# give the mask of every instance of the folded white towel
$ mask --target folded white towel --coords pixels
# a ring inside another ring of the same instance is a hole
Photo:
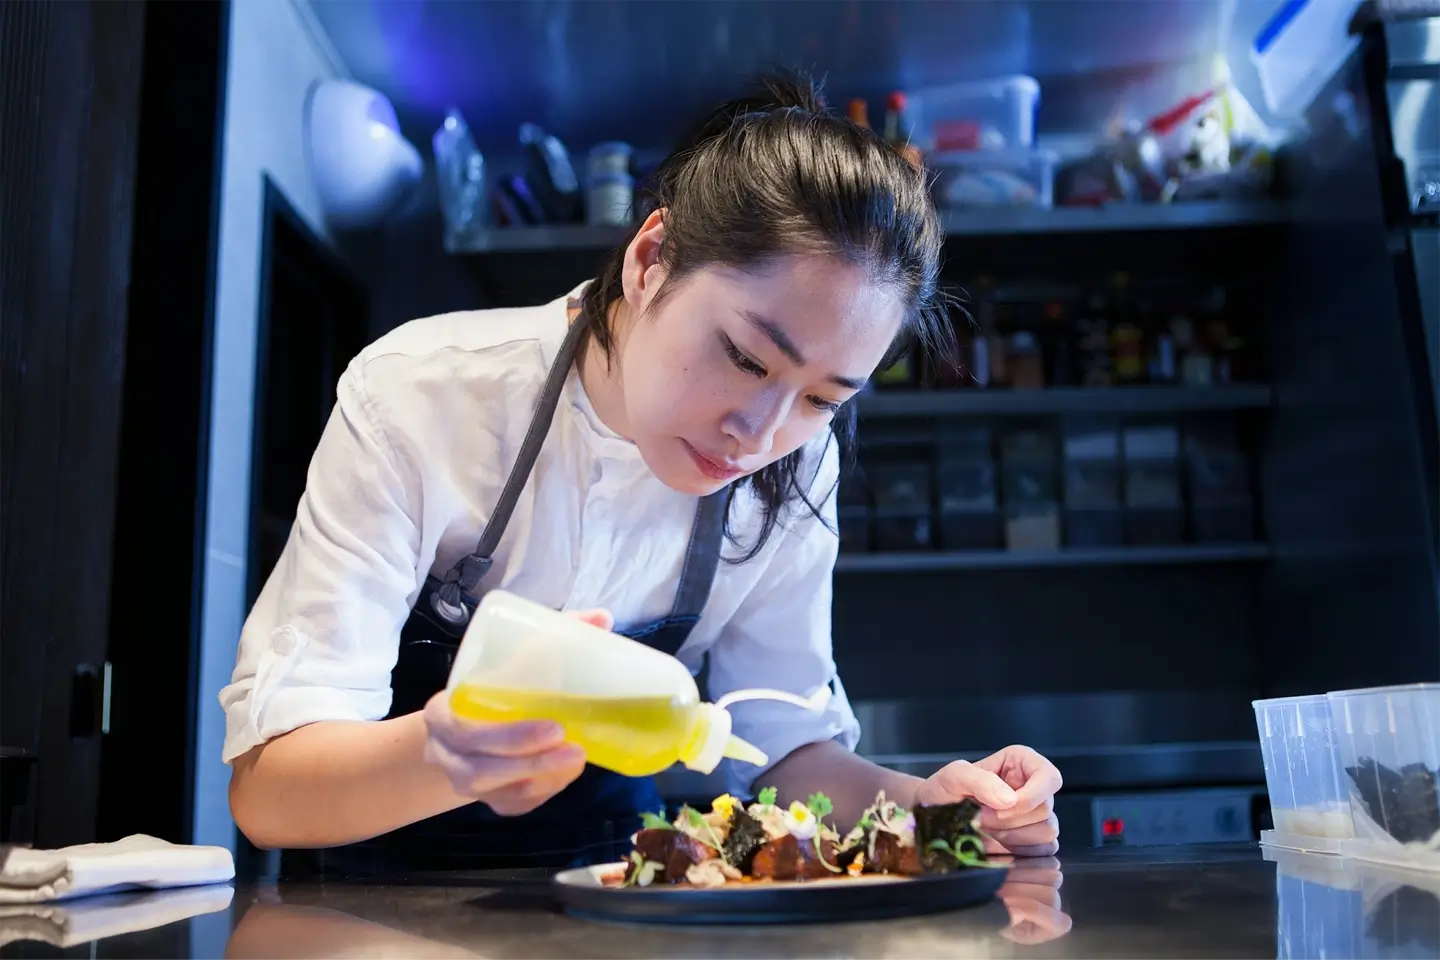
[[[232,886],[225,884],[164,891],[129,892],[90,897],[70,903],[0,904],[0,947],[18,941],[38,941],[65,948],[109,937],[151,929],[226,909],[235,893]]]
[[[219,883],[234,879],[234,856],[224,847],[179,845],[139,833],[111,843],[89,844],[51,850],[10,847],[0,848],[0,904],[36,903],[136,888],[164,888]]]

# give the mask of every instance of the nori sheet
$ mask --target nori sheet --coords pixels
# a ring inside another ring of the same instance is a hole
[[[961,867],[947,851],[930,849],[931,843],[938,839],[953,847],[960,836],[981,837],[971,824],[980,810],[980,804],[971,797],[957,803],[918,806],[912,811],[916,824],[915,837],[923,869],[928,873],[948,873]]]
[[[761,823],[737,805],[733,811],[729,832],[723,845],[722,856],[730,864],[746,874],[750,873],[756,852],[766,843],[767,836]]]

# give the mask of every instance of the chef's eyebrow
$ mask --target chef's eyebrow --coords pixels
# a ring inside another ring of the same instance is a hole
[[[748,322],[762,333],[796,366],[806,366],[806,359],[790,337],[778,324],[768,318],[749,310],[741,310],[740,315]],[[859,390],[865,386],[867,378],[857,378],[832,374],[828,379],[833,383],[846,389]]]

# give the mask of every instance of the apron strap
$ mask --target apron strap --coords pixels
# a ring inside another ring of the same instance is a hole
[[[551,425],[560,396],[586,330],[586,323],[573,321],[548,372],[541,395],[513,467],[473,552],[456,563],[447,574],[435,597],[435,611],[450,623],[461,624],[469,620],[469,613],[465,601],[472,596],[492,564],[492,558],[536,462]]]
[[[725,522],[731,489],[727,487],[700,499],[683,565],[672,612],[671,618],[692,617],[698,619],[708,601],[719,562],[725,534]]]

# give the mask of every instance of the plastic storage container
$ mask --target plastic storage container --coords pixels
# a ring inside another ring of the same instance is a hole
[[[1068,429],[1064,438],[1065,504],[1065,544],[1071,547],[1100,547],[1121,545],[1124,540],[1123,516],[1121,510],[1120,435],[1118,428],[1095,425]]]
[[[1125,465],[1126,539],[1129,544],[1152,546],[1177,544],[1183,540],[1184,520],[1180,490],[1179,431],[1174,427],[1131,427],[1123,430],[1122,443]]]
[[[1366,925],[1361,876],[1354,870],[1355,862],[1339,857],[1307,854],[1272,846],[1263,846],[1262,858],[1276,864],[1276,955],[1279,960],[1307,960],[1320,957],[1352,957],[1377,956],[1362,949]]]
[[[1338,740],[1332,722],[1330,705],[1325,694],[1253,701],[1275,830],[1262,832],[1262,843],[1309,852],[1339,854],[1342,842],[1353,835],[1348,793],[1344,786],[1338,759]]]
[[[1033,77],[1017,75],[928,88],[907,93],[907,116],[915,143],[927,154],[966,150],[1027,149],[1033,145],[1035,124],[1041,88]]]
[[[1328,695],[1332,721],[1339,739],[1339,765],[1349,797],[1354,837],[1343,844],[1343,852],[1349,856],[1412,868],[1440,871],[1440,684],[1423,684],[1333,692]]]
[[[769,762],[764,753],[732,734],[727,705],[745,700],[777,700],[818,711],[828,702],[829,688],[824,686],[809,700],[782,691],[764,690],[736,691],[714,704],[702,702],[688,669],[676,658],[505,591],[495,589],[481,601],[461,643],[447,683],[452,708],[460,716],[480,721],[507,722],[541,719],[560,723],[567,740],[584,748],[589,763],[629,776],[652,776],[678,762],[701,773],[711,773],[725,757],[760,765]]]
[[[1054,152],[1025,149],[1007,149],[941,153],[927,158],[926,167],[935,173],[934,198],[938,207],[954,209],[1008,207],[1030,207],[1047,209],[1053,207],[1054,181],[1058,158]]]
[[[1002,543],[995,459],[992,452],[993,431],[986,426],[971,427],[947,423],[937,429],[936,496],[938,508],[939,544],[943,549],[960,551],[998,549]]]

